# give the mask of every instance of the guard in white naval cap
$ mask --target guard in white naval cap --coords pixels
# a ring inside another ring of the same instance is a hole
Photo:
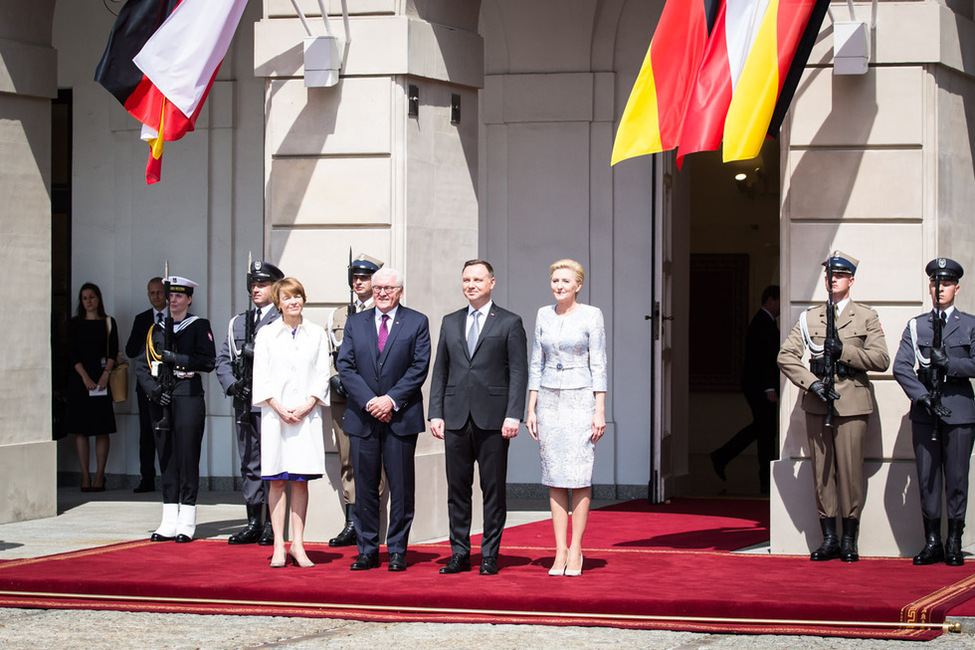
[[[207,319],[188,313],[197,283],[178,276],[169,276],[163,280],[170,311],[162,326],[154,323],[147,336],[145,354],[140,356],[136,365],[138,382],[149,398],[162,483],[163,511],[161,524],[151,536],[151,541],[184,543],[192,541],[196,525],[196,504],[199,482],[199,468],[206,413],[202,374],[213,370],[215,363],[215,346],[210,324]]]

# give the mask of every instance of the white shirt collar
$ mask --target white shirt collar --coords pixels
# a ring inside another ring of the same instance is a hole
[[[841,314],[851,299],[849,296],[845,299],[835,303],[836,311],[837,315]]]
[[[474,311],[476,311],[480,313],[482,317],[485,317],[488,315],[493,304],[493,300],[489,300],[487,303],[480,308],[475,310],[469,303],[468,307],[467,316],[468,320],[470,320]],[[483,318],[481,322],[483,323]]]
[[[393,322],[395,321],[395,317],[399,307],[398,305],[385,314],[389,316],[389,320],[387,322],[387,328],[391,327]],[[377,308],[375,311],[375,321],[377,329],[381,326],[383,313]]]

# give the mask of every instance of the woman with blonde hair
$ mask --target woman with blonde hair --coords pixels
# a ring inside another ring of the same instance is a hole
[[[328,336],[323,328],[303,319],[302,313],[306,300],[305,289],[296,278],[287,277],[276,282],[272,289],[272,300],[282,317],[259,330],[255,341],[252,403],[262,408],[261,463],[262,479],[269,482],[269,505],[274,536],[274,548],[270,566],[274,568],[285,567],[289,554],[295,567],[314,567],[304,548],[303,534],[308,502],[308,481],[320,478],[325,474],[325,456],[321,407],[328,404],[328,381],[330,373]],[[292,535],[290,550],[285,551],[284,530],[287,501],[285,490],[290,483],[290,516]]]
[[[550,266],[550,285],[557,304],[540,308],[537,315],[532,353],[529,368],[529,404],[526,424],[530,433],[540,444],[542,483],[548,485],[557,555],[548,575],[580,576],[583,564],[582,541],[589,513],[595,444],[605,433],[605,397],[607,386],[605,329],[602,312],[597,308],[576,301],[584,281],[584,267],[574,260],[562,259]],[[567,538],[570,507],[572,522],[571,543]]]

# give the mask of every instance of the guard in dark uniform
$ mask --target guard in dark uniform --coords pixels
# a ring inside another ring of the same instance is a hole
[[[975,317],[956,309],[954,305],[963,271],[961,265],[951,259],[939,258],[930,262],[924,270],[930,279],[930,292],[935,309],[913,318],[905,329],[894,361],[893,374],[911,401],[910,415],[926,544],[913,561],[916,566],[944,562],[951,566],[963,565],[962,540],[967,504],[970,459],[975,439],[975,398],[970,378],[975,376]],[[948,538],[943,546],[941,536],[942,491],[944,495],[948,525]],[[942,346],[934,347],[934,321],[937,317],[942,319]],[[943,373],[944,379],[939,400],[931,379],[935,372]]]
[[[252,385],[251,376],[244,364],[252,364],[254,339],[259,329],[279,318],[281,314],[272,303],[271,290],[274,283],[284,277],[283,272],[273,264],[255,260],[250,266],[247,278],[249,294],[254,308],[236,315],[229,322],[227,335],[216,358],[216,375],[226,395],[233,397],[238,448],[241,465],[242,490],[247,514],[247,525],[242,531],[230,536],[228,542],[233,545],[258,543],[267,546],[273,546],[273,533],[269,516],[264,517],[266,506],[266,493],[264,483],[261,479],[261,409],[253,407],[251,397]],[[254,323],[250,341],[246,340],[247,318],[252,318]]]
[[[373,307],[371,277],[384,263],[363,253],[350,263],[348,274],[348,282],[352,293],[349,305],[337,308],[330,315],[327,328],[331,350],[330,407],[334,439],[339,455],[343,502],[345,506],[346,519],[344,527],[337,536],[328,541],[331,547],[355,546],[357,542],[353,517],[355,498],[354,476],[351,458],[349,439],[341,427],[346,407],[346,393],[339,380],[336,364],[343,337],[346,320],[351,315]],[[380,484],[380,496],[384,490],[384,485]]]
[[[153,324],[147,336],[145,354],[139,357],[136,368],[139,383],[149,398],[162,483],[163,511],[161,524],[150,538],[154,542],[174,541],[183,543],[192,541],[196,525],[196,504],[199,482],[199,468],[206,413],[201,373],[210,372],[215,366],[215,345],[209,321],[188,313],[196,283],[176,275],[163,279],[169,295],[169,315],[163,325]],[[164,364],[173,370],[173,383],[170,391],[159,379],[167,372],[160,367]],[[165,348],[165,332],[171,319],[173,330],[173,343],[170,350]]]

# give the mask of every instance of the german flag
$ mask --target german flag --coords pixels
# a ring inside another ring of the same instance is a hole
[[[765,137],[773,127],[773,116],[778,116],[774,129],[776,133],[791,100],[829,5],[829,0],[770,0],[769,4],[734,91],[725,122],[723,144],[723,161],[752,159],[758,155]]]
[[[611,159],[612,164],[630,158],[672,149],[679,144],[680,131],[693,83],[701,63],[710,32],[715,20],[720,0],[667,0],[640,71],[625,108],[617,132]]]

